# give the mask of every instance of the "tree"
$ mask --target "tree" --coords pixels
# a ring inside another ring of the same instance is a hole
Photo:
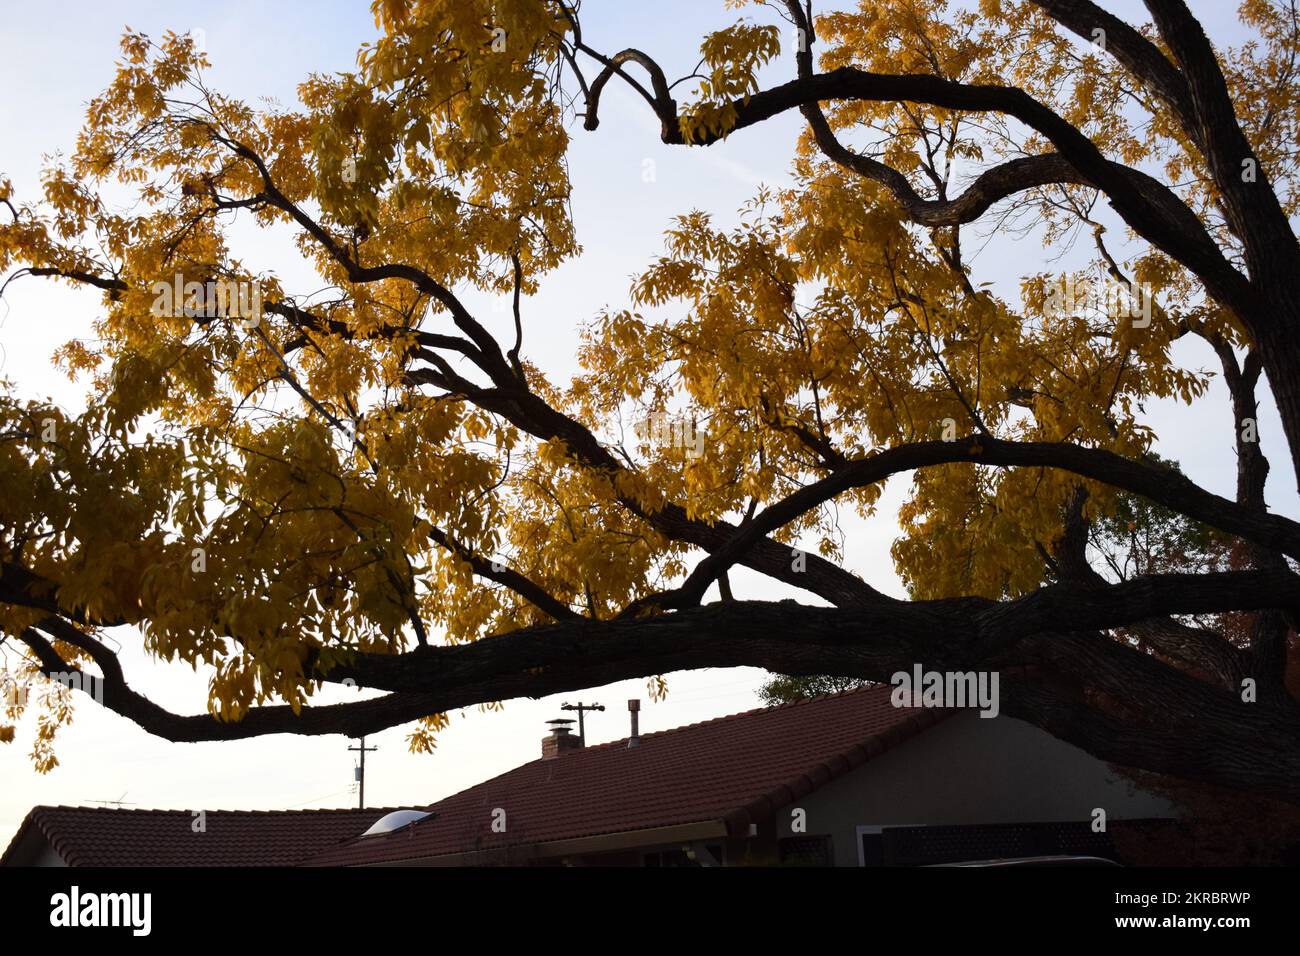
[[[774,706],[831,694],[836,694],[866,686],[869,682],[858,678],[817,675],[800,677],[784,675],[774,675],[759,688],[759,695],[766,706]]]
[[[274,732],[362,734],[417,720],[411,746],[426,748],[452,708],[700,667],[735,666],[880,681],[899,669],[999,670],[1002,709],[1110,762],[1300,802],[1300,720],[1286,678],[1299,585],[1300,523],[1267,511],[1255,387],[1267,373],[1296,475],[1300,475],[1300,254],[1295,235],[1298,28],[1295,6],[1247,0],[1240,13],[1257,42],[1217,52],[1181,0],[1147,0],[1152,23],[1132,26],[1086,0],[985,1],[969,12],[932,0],[880,3],[814,17],[810,3],[765,4],[702,41],[693,100],[642,50],[598,51],[574,8],[549,0],[382,0],[374,5],[382,40],[361,50],[356,73],[307,79],[298,109],[253,108],[209,89],[189,38],[128,35],[115,81],[94,101],[71,163],[50,168],[39,203],[4,186],[0,268],[103,290],[97,344],[69,342],[59,360],[95,380],[87,412],[73,416],[9,393],[0,406],[3,555],[0,626],[35,678],[88,679],[96,701],[168,740],[230,739]],[[588,323],[579,377],[555,383],[525,357],[524,297],[576,251],[565,151],[578,114],[593,133],[608,83],[627,83],[661,122],[664,143],[699,149],[795,109],[805,120],[791,190],[758,192],[739,226],[722,228],[704,211],[680,215],[627,304]],[[1231,500],[1153,460],[1143,401],[1202,399],[1209,376],[1175,363],[1170,345],[1188,335],[1213,345],[1232,398],[1239,482]],[[1122,494],[1136,495],[1235,539],[1243,566],[1106,578],[1089,563],[1087,539]],[[832,509],[872,510],[886,478],[913,475],[894,558],[912,599],[890,598],[844,566]],[[131,625],[154,655],[214,669],[208,713],[174,715],[133,691],[103,630]],[[996,212],[1020,220],[1051,246],[1015,301],[982,285],[963,251],[963,228]],[[330,292],[303,298],[229,249],[229,222],[242,214],[269,231],[290,228]],[[735,599],[727,573],[739,565],[801,590],[803,602]],[[513,327],[499,336],[453,290],[469,285],[509,300]],[[1053,255],[1080,234],[1092,241],[1094,278],[1052,271]],[[324,684],[374,689],[381,697],[323,706],[309,699]],[[1246,647],[1191,616],[1249,614]],[[1130,231],[1129,256],[1106,234],[1106,205]],[[37,741],[41,761],[66,701],[58,694]],[[630,419],[641,427],[615,441],[599,438],[604,422]],[[763,88],[758,77],[784,66],[792,78]],[[112,205],[109,187],[133,191],[130,204]]]

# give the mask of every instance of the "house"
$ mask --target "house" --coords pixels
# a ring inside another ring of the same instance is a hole
[[[392,811],[384,808],[363,810],[225,811],[146,810],[99,807],[36,806],[26,817],[0,859],[0,866],[139,867],[191,866],[212,867],[293,866],[355,836]]]
[[[976,711],[894,707],[888,685],[728,716],[680,728],[586,748],[562,725],[543,740],[541,758],[424,808],[422,816],[392,821],[398,826],[331,847],[307,862],[314,866],[531,865],[656,866],[802,864],[847,866],[926,863],[1059,853],[1116,854],[1106,832],[1096,832],[1097,810],[1104,810],[1106,824],[1172,817],[1168,802],[1130,786],[1104,763],[1028,724],[1006,717],[982,718]]]
[[[189,837],[189,813],[36,808],[0,863],[38,863],[56,856],[67,863],[220,865],[224,863],[347,866],[564,865],[573,866],[900,865],[1064,853],[1117,857],[1112,832],[1174,815],[1166,801],[1133,787],[1103,762],[1021,721],[960,710],[895,707],[887,685],[747,712],[657,733],[631,736],[588,748],[560,720],[544,740],[539,758],[424,808],[387,811],[315,811],[261,814],[208,813],[209,841]],[[108,820],[93,844],[74,835]],[[263,852],[247,837],[255,831],[267,834]]]

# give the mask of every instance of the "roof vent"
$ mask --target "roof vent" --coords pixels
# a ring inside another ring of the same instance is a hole
[[[377,820],[361,836],[367,836],[387,834],[404,828],[433,815],[430,811],[410,809],[404,809],[391,812]]]
[[[628,702],[628,709],[630,714],[631,732],[627,742],[627,748],[633,748],[639,746],[640,742],[639,727],[638,719],[639,715],[640,703],[639,699],[630,699]]]

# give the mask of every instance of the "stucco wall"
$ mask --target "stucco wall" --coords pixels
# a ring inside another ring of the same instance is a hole
[[[1164,800],[1137,789],[1111,772],[1106,764],[1028,724],[1007,717],[981,718],[974,711],[955,715],[776,813],[777,835],[790,837],[793,808],[806,810],[807,835],[831,834],[836,866],[858,866],[856,826],[1077,821],[1091,821],[1093,808],[1104,808],[1109,819],[1173,816],[1173,808]]]

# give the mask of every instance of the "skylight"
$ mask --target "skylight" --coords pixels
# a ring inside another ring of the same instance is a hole
[[[395,832],[433,815],[430,811],[404,809],[391,812],[377,820],[362,836],[380,835]]]

